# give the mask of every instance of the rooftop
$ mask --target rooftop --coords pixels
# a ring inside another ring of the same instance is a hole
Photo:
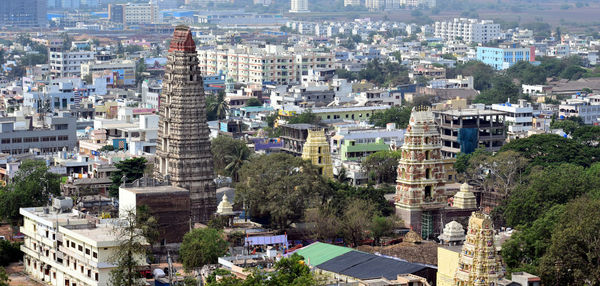
[[[185,192],[189,192],[189,191],[183,188],[169,185],[166,185],[162,186],[158,186],[136,187],[121,187],[120,189],[134,193],[138,194],[153,193],[170,193]]]
[[[454,110],[438,111],[434,111],[434,113],[436,113],[446,115],[457,116],[461,117],[466,116],[476,116],[481,115],[485,116],[496,115],[504,115],[507,113],[500,111],[493,110],[479,109],[472,108],[468,109],[460,109]]]

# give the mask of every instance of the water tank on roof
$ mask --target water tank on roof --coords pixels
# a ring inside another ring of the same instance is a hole
[[[71,197],[59,197],[53,199],[53,206],[54,210],[57,210],[62,212],[70,210],[73,206],[73,201]]]

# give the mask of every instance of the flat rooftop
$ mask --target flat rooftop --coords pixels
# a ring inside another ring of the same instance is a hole
[[[124,187],[120,187],[120,189],[134,193],[138,194],[157,193],[172,193],[185,192],[189,192],[188,190],[183,188],[170,185],[166,185],[162,186],[158,186]]]
[[[507,113],[502,111],[478,109],[473,108],[471,109],[459,109],[453,110],[437,111],[433,111],[434,113],[459,117],[470,116],[485,116],[502,115],[506,115]]]

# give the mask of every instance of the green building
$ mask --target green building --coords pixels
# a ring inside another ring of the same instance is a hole
[[[345,140],[340,149],[340,154],[342,161],[359,161],[376,152],[385,150],[389,150],[389,145],[385,143],[382,138],[377,138],[375,142],[369,143],[358,143],[354,140]]]

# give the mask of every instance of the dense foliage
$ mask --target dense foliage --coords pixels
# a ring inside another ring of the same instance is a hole
[[[126,179],[126,183],[130,183],[142,177],[143,177],[146,168],[147,160],[143,157],[136,157],[129,159],[125,160],[115,163],[117,170],[111,174],[112,185],[109,188],[109,195],[112,197],[118,197],[119,186],[123,183],[122,180],[124,176]]]
[[[216,174],[230,176],[234,181],[238,181],[238,173],[244,163],[247,162],[253,152],[249,149],[244,141],[232,138],[228,136],[220,135],[211,141],[211,151],[213,155],[214,169]]]
[[[374,125],[378,127],[385,127],[389,123],[395,123],[397,128],[406,128],[410,119],[411,109],[409,106],[400,107],[394,106],[390,108],[380,112],[376,112],[370,117],[369,122]]]
[[[221,231],[211,228],[203,228],[201,229],[194,229],[185,234],[179,252],[183,265],[186,270],[192,270],[196,268],[200,268],[204,265],[217,263],[218,258],[226,254],[228,245],[227,241],[223,238],[223,234]]]

